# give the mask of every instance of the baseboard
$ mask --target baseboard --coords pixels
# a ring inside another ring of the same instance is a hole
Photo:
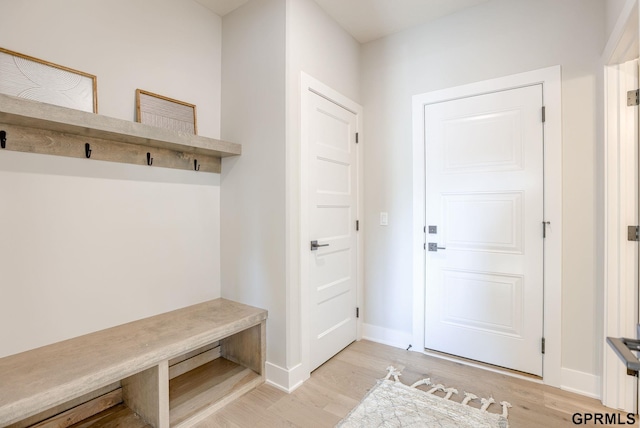
[[[304,383],[309,377],[309,373],[304,373],[302,364],[299,364],[290,369],[286,369],[266,361],[265,366],[265,371],[266,383],[276,388],[288,393],[292,392]]]
[[[405,332],[367,324],[363,324],[363,336],[362,338],[370,341],[403,349],[407,349],[412,343],[412,334]]]
[[[562,378],[561,389],[567,391],[597,399],[602,399],[601,390],[601,377],[595,375],[566,368],[562,368]]]

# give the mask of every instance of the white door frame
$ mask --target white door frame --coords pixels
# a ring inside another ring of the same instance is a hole
[[[357,273],[356,296],[357,304],[360,309],[360,316],[356,323],[356,337],[358,341],[362,338],[363,310],[363,278],[364,274],[363,255],[363,223],[362,219],[363,207],[363,145],[364,137],[362,133],[363,107],[316,79],[301,71],[301,103],[300,116],[301,122],[300,167],[300,275],[301,325],[302,370],[308,379],[310,372],[310,339],[311,335],[309,315],[311,311],[308,289],[309,262],[310,258],[309,245],[309,220],[308,207],[309,201],[308,184],[309,143],[308,126],[309,120],[308,109],[310,101],[310,93],[312,92],[350,111],[356,115],[356,131],[359,135],[356,146],[357,154],[358,181],[357,186],[357,208],[356,218],[360,219],[360,231],[357,235]]]
[[[628,162],[634,155],[638,140],[635,122],[638,108],[627,107],[623,91],[637,87],[637,70],[633,70],[634,65],[624,64],[639,57],[638,0],[627,0],[622,10],[603,53],[604,73],[604,104],[605,108],[604,127],[604,218],[604,303],[602,377],[602,401],[605,406],[633,412],[637,404],[637,385],[635,380],[626,375],[624,366],[605,341],[605,337],[636,337],[635,326],[637,322],[637,244],[626,242],[621,234],[626,226],[632,224],[638,198],[637,194],[630,196],[631,187],[635,186],[637,168]],[[635,309],[629,306],[628,302],[634,302]]]
[[[624,232],[627,226],[637,224],[637,189],[636,178],[638,138],[635,127],[638,108],[627,107],[623,92],[638,85],[637,72],[637,62],[605,67],[605,107],[606,111],[604,167],[605,171],[605,236],[604,297],[602,399],[604,405],[635,413],[637,388],[636,379],[627,375],[623,364],[604,339],[608,336],[615,337],[636,337],[635,325],[637,321],[637,288],[638,243],[626,241]]]
[[[543,383],[553,386],[561,387],[561,352],[562,270],[562,150],[561,95],[561,72],[560,65],[543,69],[417,95],[413,97],[413,272],[413,339],[416,351],[424,353],[425,293],[425,251],[423,246],[425,242],[425,157],[424,106],[430,104],[503,90],[538,84],[542,84],[543,92],[543,102],[546,108],[546,121],[544,125],[544,193],[545,221],[550,221],[544,245],[544,335],[546,342],[546,351],[543,364]]]

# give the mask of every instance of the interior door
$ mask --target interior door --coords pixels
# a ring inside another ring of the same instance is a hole
[[[357,118],[356,114],[311,91],[308,116],[309,156],[308,165],[309,187],[309,276],[308,280],[311,303],[310,326],[311,333],[310,356],[310,370],[315,369],[356,339],[357,273],[357,243],[356,230],[357,198],[357,155],[356,136]]]
[[[543,292],[543,152],[542,85],[534,85],[432,104],[425,107],[426,163],[426,214],[427,228],[425,347],[431,349],[536,375],[542,376]]]

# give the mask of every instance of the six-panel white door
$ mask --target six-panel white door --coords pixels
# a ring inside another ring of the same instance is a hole
[[[309,240],[316,241],[318,246],[313,249],[309,241],[309,275],[308,280],[311,312],[310,317],[310,371],[315,369],[356,339],[357,238],[356,234],[357,194],[357,166],[356,133],[357,119],[356,114],[312,92],[309,94],[308,133],[309,218]]]
[[[426,163],[426,200],[427,246],[431,243],[432,251],[426,251],[426,287],[425,348],[435,350],[540,376],[542,371],[541,343],[543,328],[543,163],[542,85],[525,87],[436,103],[425,107]],[[429,233],[429,226],[435,226],[437,231]]]

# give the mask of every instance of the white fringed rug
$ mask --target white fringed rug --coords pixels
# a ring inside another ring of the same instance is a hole
[[[506,402],[501,402],[502,408],[502,414],[491,413],[487,411],[488,407],[496,401],[492,398],[480,400],[483,406],[479,409],[467,405],[470,401],[479,399],[474,395],[466,392],[462,404],[448,399],[459,392],[453,388],[445,388],[442,384],[434,385],[427,379],[419,381],[410,386],[402,384],[399,380],[400,372],[393,367],[387,367],[388,373],[386,377],[378,382],[353,411],[336,426],[342,428],[404,427],[473,428],[508,428],[507,415],[507,408],[512,406]],[[445,398],[434,395],[437,390],[446,393]],[[425,385],[430,388],[427,392],[415,387]]]

